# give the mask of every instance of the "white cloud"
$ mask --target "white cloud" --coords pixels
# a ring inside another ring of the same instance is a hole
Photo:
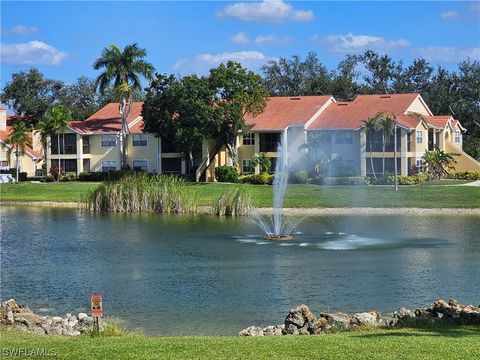
[[[253,61],[264,61],[266,58],[264,54],[260,52],[256,51],[240,51],[238,52],[226,52],[218,54],[201,54],[196,56],[195,59],[199,61],[214,65],[229,61],[229,60],[236,61],[243,63],[247,63]]]
[[[381,37],[369,35],[354,35],[350,33],[345,35],[333,35],[321,36],[316,33],[313,37],[313,41],[318,44],[327,48],[328,50],[338,54],[355,53],[362,52],[369,49],[383,52],[400,50],[409,46],[411,44],[405,39],[391,40],[387,40]]]
[[[229,60],[236,61],[242,64],[242,66],[254,71],[258,71],[267,61],[273,58],[268,57],[261,52],[255,51],[240,51],[238,52],[226,52],[215,54],[206,53],[197,55],[191,58],[184,58],[178,61],[174,64],[173,69],[182,74],[192,73],[201,74],[206,74],[210,69],[219,65],[219,64],[228,62]]]
[[[38,28],[34,27],[29,27],[21,25],[17,25],[19,26],[16,26],[11,29],[11,33],[18,35],[27,35],[34,34],[38,32]]]
[[[240,44],[245,45],[250,43],[250,41],[247,36],[245,32],[240,32],[234,36],[230,38],[231,42],[235,43],[236,44]]]
[[[229,5],[217,13],[218,17],[232,17],[242,21],[257,21],[261,22],[266,21],[270,21],[277,22],[285,20],[304,22],[310,21],[314,19],[314,13],[310,10],[295,10],[292,5],[281,0],[264,0],[261,2],[242,2]]]
[[[480,60],[480,47],[448,47],[430,46],[416,49],[415,52],[421,57],[425,58],[430,61],[442,62],[447,63],[457,63],[466,59],[469,57],[475,60]]]
[[[40,41],[31,41],[27,43],[7,44],[1,44],[1,59],[3,63],[18,65],[58,65],[66,58],[67,54],[58,50],[52,46]]]
[[[287,36],[281,37],[279,37],[275,35],[260,35],[256,37],[255,42],[256,44],[263,45],[268,45],[266,44],[275,45],[282,45],[290,43],[292,40],[292,38]]]
[[[441,18],[444,19],[460,19],[460,13],[459,15],[458,11],[448,11],[441,13]]]

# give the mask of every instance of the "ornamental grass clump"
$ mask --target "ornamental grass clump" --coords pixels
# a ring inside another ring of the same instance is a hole
[[[184,179],[172,176],[158,175],[151,175],[144,173],[136,173],[124,177],[116,181],[109,181],[105,182],[87,195],[87,208],[92,211],[99,212],[147,212],[170,213],[180,213],[195,212],[197,209],[197,197]]]
[[[236,187],[232,189],[227,189],[223,191],[220,195],[214,202],[212,209],[214,215],[221,216],[243,216],[248,215],[252,207],[251,202],[251,197],[249,192],[244,188]]]

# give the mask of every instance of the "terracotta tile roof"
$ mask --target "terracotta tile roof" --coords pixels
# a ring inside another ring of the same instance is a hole
[[[429,124],[435,127],[441,128],[445,128],[452,117],[448,115],[444,115],[440,116],[426,116],[425,119],[427,122]]]
[[[322,129],[357,129],[363,126],[363,121],[382,113],[387,113],[397,115],[404,114],[412,103],[420,94],[411,93],[409,94],[373,95],[358,95],[355,100],[351,102],[338,103],[329,105],[308,128],[309,130]],[[410,125],[413,123],[413,118],[402,117],[402,121]]]
[[[304,96],[300,97],[270,97],[263,112],[255,117],[249,114],[245,115],[245,122],[247,126],[253,126],[252,130],[257,131],[278,130],[282,130],[291,125],[303,125],[314,116],[316,112],[322,108],[333,97],[329,96]]]
[[[26,144],[25,145],[25,146],[26,153],[35,158],[42,159],[43,157],[42,153],[33,149],[30,145]],[[4,141],[10,134],[12,130],[12,126],[8,126],[7,125],[6,130],[0,131],[0,141]],[[29,132],[30,139],[32,139],[32,134],[33,133]]]
[[[121,127],[121,118],[119,112],[119,103],[109,103],[85,120],[83,121],[72,121],[69,126],[71,129],[80,133],[89,134],[116,133],[120,131]],[[129,124],[141,115],[141,113],[143,102],[132,102],[132,107],[130,113],[127,118],[127,124]]]

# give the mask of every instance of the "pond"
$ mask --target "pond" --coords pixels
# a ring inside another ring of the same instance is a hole
[[[146,334],[169,335],[236,335],[238,331],[253,324],[264,326],[282,322],[289,309],[304,302],[316,313],[323,311],[361,311],[377,309],[383,312],[393,311],[403,306],[411,307],[427,305],[439,298],[457,297],[460,302],[479,304],[480,300],[480,217],[471,215],[337,216],[308,217],[300,226],[293,242],[267,242],[248,218],[219,218],[202,215],[195,216],[102,214],[93,214],[71,209],[13,206],[1,205],[1,298],[5,300],[12,297],[39,313],[54,315],[76,312],[89,312],[89,295],[96,292],[103,294],[105,315],[125,320],[128,329],[142,329]]]

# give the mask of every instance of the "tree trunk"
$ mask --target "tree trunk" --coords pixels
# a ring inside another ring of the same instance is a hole
[[[371,135],[369,136],[370,138],[370,142],[369,140],[370,146],[370,159],[371,165],[373,176],[375,180],[377,179],[376,176],[374,166],[372,152],[372,146]]]
[[[19,180],[19,152],[18,145],[16,145],[16,181],[18,184]]]
[[[384,178],[385,174],[385,157],[386,145],[386,141],[385,130],[383,130],[382,133],[382,149],[383,153],[382,166],[382,175]]]
[[[57,152],[58,156],[57,163],[57,177],[56,181],[59,181],[61,169],[60,152],[60,142],[59,133],[57,133]]]
[[[129,113],[128,108],[129,106],[127,98],[124,97],[120,105],[121,122],[120,141],[121,164],[121,169],[127,169],[126,146],[127,121],[128,111]]]
[[[232,158],[232,165],[235,166],[238,164],[238,153],[236,144],[237,142],[237,138],[236,135],[231,144],[227,144],[226,146],[231,158]]]

